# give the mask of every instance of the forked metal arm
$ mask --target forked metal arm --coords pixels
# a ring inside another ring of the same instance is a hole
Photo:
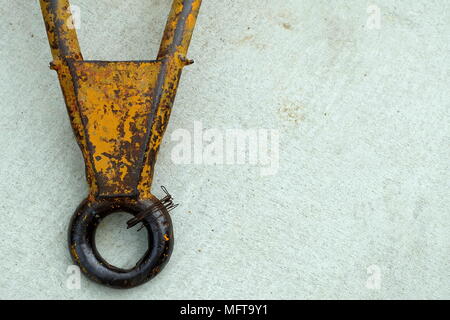
[[[135,61],[87,61],[83,59],[75,30],[72,26],[69,0],[40,0],[42,10],[53,57],[51,68],[57,71],[73,129],[85,161],[89,195],[80,205],[73,216],[69,230],[69,244],[72,257],[86,275],[97,282],[119,288],[134,287],[147,281],[160,272],[169,259],[173,245],[172,225],[168,211],[171,202],[159,201],[151,192],[151,188],[157,154],[168,123],[183,67],[192,63],[186,56],[202,0],[174,0],[165,29],[158,55],[155,60]],[[149,232],[149,250],[133,269],[125,270],[112,266],[102,259],[95,247],[95,229],[102,218],[116,211],[126,211],[136,216],[130,225],[142,222]]]

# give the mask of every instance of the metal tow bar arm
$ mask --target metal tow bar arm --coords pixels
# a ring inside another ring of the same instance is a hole
[[[102,284],[117,288],[131,288],[147,282],[159,273],[169,260],[173,246],[172,223],[168,212],[173,206],[170,194],[160,201],[150,192],[157,154],[168,122],[183,67],[192,63],[186,56],[202,0],[174,0],[162,40],[157,59],[150,61],[83,61],[75,29],[70,25],[71,19],[69,0],[40,0],[53,59],[50,67],[57,72],[74,132],[85,161],[87,180],[90,188],[88,197],[82,202],[73,215],[69,229],[69,248],[73,260],[89,278]],[[148,231],[148,250],[133,269],[121,269],[108,264],[100,255],[95,246],[95,230],[104,217],[116,211],[127,211],[135,216],[129,222],[129,228],[141,221]]]

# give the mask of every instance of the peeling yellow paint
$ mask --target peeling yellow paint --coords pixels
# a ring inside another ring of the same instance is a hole
[[[85,160],[87,178],[90,188],[89,199],[95,199],[102,196],[137,196],[143,200],[151,197],[151,186],[157,154],[168,123],[182,68],[189,63],[186,56],[200,6],[201,0],[188,1],[174,0],[156,61],[115,62],[84,61],[79,47],[76,30],[66,24],[71,21],[69,0],[54,1],[48,0],[40,0],[53,57],[52,68],[57,71],[74,131]],[[153,90],[159,90],[158,101],[153,101]],[[177,40],[176,33],[181,32],[181,40]]]

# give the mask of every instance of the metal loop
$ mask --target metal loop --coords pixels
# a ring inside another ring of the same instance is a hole
[[[122,269],[111,265],[102,258],[95,246],[95,231],[102,219],[115,212],[122,211],[128,212],[136,216],[141,212],[147,210],[153,205],[153,201],[137,201],[131,202],[127,200],[123,202],[117,201],[104,201],[92,203],[85,199],[77,209],[72,218],[69,229],[69,245],[72,258],[86,276],[99,283],[115,288],[131,288],[142,284],[150,280],[160,272],[169,260],[173,247],[173,236],[172,223],[168,212],[163,208],[146,216],[141,221],[148,231],[148,250],[132,269]]]

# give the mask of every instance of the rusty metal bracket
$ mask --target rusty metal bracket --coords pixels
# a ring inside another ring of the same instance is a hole
[[[186,56],[202,0],[174,0],[156,60],[140,61],[91,61],[83,60],[75,29],[71,25],[71,12],[68,0],[40,0],[41,7],[53,58],[51,68],[57,71],[73,130],[84,158],[90,193],[73,214],[69,229],[69,245],[72,259],[91,280],[116,288],[131,288],[147,282],[160,272],[169,260],[173,247],[173,236],[172,223],[168,211],[173,207],[172,198],[169,194],[160,201],[151,192],[151,188],[157,154],[169,119],[183,67],[192,63]],[[148,229],[148,250],[134,268],[125,270],[110,265],[99,254],[95,246],[95,230],[103,217],[118,211],[126,211],[136,216],[127,223],[129,227],[141,222]]]

